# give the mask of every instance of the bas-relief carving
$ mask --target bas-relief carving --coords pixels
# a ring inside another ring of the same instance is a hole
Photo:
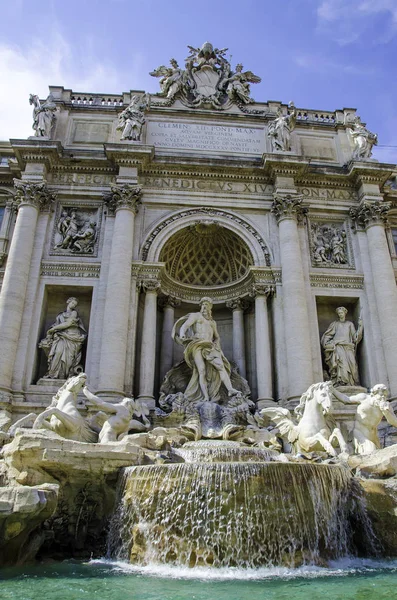
[[[269,418],[274,421],[280,431],[280,435],[293,445],[295,453],[318,451],[324,451],[333,456],[337,455],[334,445],[339,445],[341,452],[346,455],[348,449],[347,444],[339,428],[334,427],[331,416],[332,404],[332,384],[328,382],[322,382],[311,385],[305,393],[301,396],[299,404],[294,411],[297,423],[293,422],[289,409],[276,407],[261,409],[260,414]]]
[[[314,266],[343,266],[348,265],[349,261],[348,257],[347,238],[346,230],[342,227],[338,227],[333,224],[325,224],[313,223],[310,228],[311,244],[311,251],[312,261]]]
[[[338,316],[338,320],[331,323],[321,338],[321,345],[324,352],[325,362],[327,366],[330,379],[334,385],[341,386],[350,386],[354,387],[359,385],[359,381],[358,368],[356,356],[357,347],[361,340],[363,335],[363,323],[361,317],[359,317],[357,330],[352,322],[346,320],[347,310],[345,307],[339,307],[335,310]]]
[[[268,137],[271,143],[272,152],[286,152],[291,151],[291,134],[295,127],[297,112],[294,104],[290,101],[289,106],[290,111],[284,116],[282,107],[279,107],[277,111],[277,117],[269,123],[268,130]]]
[[[67,379],[83,369],[80,363],[82,347],[87,337],[87,332],[80,318],[76,309],[78,304],[77,298],[71,296],[66,303],[66,310],[58,314],[55,322],[48,330],[45,338],[39,344],[39,348],[43,349],[47,357],[48,367],[48,371],[44,377],[48,379]]]
[[[56,105],[53,98],[52,93],[47,97],[46,101],[41,104],[38,96],[30,93],[29,102],[33,107],[33,123],[32,127],[35,131],[35,136],[48,139],[51,137],[51,131],[55,118]]]
[[[233,72],[230,62],[225,58],[227,48],[222,49],[214,48],[211,43],[205,42],[200,49],[188,46],[190,53],[185,62],[185,70],[180,67],[175,59],[171,59],[169,67],[162,65],[149,74],[155,77],[160,77],[160,85],[161,91],[158,95],[165,97],[168,101],[167,105],[171,105],[177,96],[186,105],[193,108],[208,106],[219,110],[227,108],[234,103],[241,108],[254,102],[250,95],[250,83],[258,83],[262,80],[250,71],[243,71],[243,66],[239,63]]]
[[[53,241],[52,254],[69,254],[67,253],[93,255],[96,251],[96,245],[98,234],[97,226],[99,214],[99,210],[86,207],[82,208],[70,208],[62,206],[60,213],[55,226]]]
[[[141,138],[142,128],[146,120],[145,117],[145,110],[150,106],[150,98],[149,94],[140,95],[133,95],[129,106],[121,112],[118,118],[118,123],[116,129],[122,132],[121,135],[121,140],[125,140],[140,141]]]

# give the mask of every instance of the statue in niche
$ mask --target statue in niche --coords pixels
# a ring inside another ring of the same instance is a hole
[[[53,398],[51,405],[35,418],[33,429],[46,429],[54,432],[67,439],[85,442],[97,442],[97,433],[91,429],[87,422],[77,408],[77,394],[82,390],[86,383],[88,376],[84,373],[79,373],[78,375],[70,378],[64,383]]]
[[[87,399],[104,412],[99,412],[91,422],[91,427],[95,429],[99,427],[99,443],[106,443],[120,441],[127,435],[129,431],[138,432],[145,432],[152,426],[147,416],[149,413],[149,408],[143,403],[138,400],[130,398],[124,398],[119,402],[114,404],[104,401],[90,392],[85,385],[83,392]],[[143,419],[142,421],[132,418],[135,416]]]
[[[299,404],[294,411],[297,422],[295,423],[288,409],[279,407],[264,408],[258,413],[263,417],[269,417],[280,430],[280,435],[293,445],[295,453],[318,451],[325,451],[334,458],[337,454],[334,445],[339,445],[341,452],[346,455],[348,448],[340,429],[336,427],[330,415],[332,408],[332,396],[333,388],[331,382],[322,382],[311,385],[305,393],[301,396]]]
[[[268,130],[268,136],[271,142],[272,150],[276,152],[283,152],[291,150],[291,133],[294,129],[296,124],[297,111],[293,102],[289,102],[289,113],[286,115],[283,114],[283,110],[281,106],[277,109],[277,116],[273,121],[269,123]]]
[[[345,307],[338,307],[336,310],[339,320],[332,322],[324,333],[321,339],[321,345],[324,351],[325,361],[328,368],[330,379],[334,385],[343,386],[355,386],[359,385],[358,367],[356,359],[356,353],[357,347],[363,336],[363,323],[360,315],[358,322],[358,326],[357,331],[352,321],[346,321],[346,315],[348,311]]]
[[[56,106],[52,94],[50,94],[42,105],[37,95],[30,94],[29,102],[33,107],[33,123],[32,127],[35,131],[35,136],[39,137],[50,138],[51,134],[51,130],[55,117]]]
[[[244,104],[254,103],[254,100],[250,96],[250,89],[249,82],[254,83],[259,83],[262,79],[255,75],[250,71],[242,72],[243,65],[239,63],[236,66],[236,71],[231,76],[224,80],[223,87],[226,87],[226,93],[231,100],[237,102],[241,102]]]
[[[79,301],[74,297],[70,297],[66,303],[66,310],[58,314],[55,322],[48,330],[45,338],[39,344],[39,348],[43,349],[47,356],[48,364],[48,371],[44,377],[48,379],[66,379],[76,374],[82,368],[80,363],[82,346],[87,337],[87,332],[80,318],[76,309]]]
[[[150,73],[151,76],[157,77],[161,77],[160,82],[159,80],[161,91],[159,95],[172,100],[181,89],[186,82],[186,72],[180,68],[176,60],[173,57],[170,61],[170,68],[162,65]]]
[[[72,240],[72,243],[70,248],[72,252],[78,253],[91,254],[94,252],[94,248],[96,239],[96,221],[88,221],[85,227],[84,227],[75,234]]]
[[[361,122],[360,117],[356,116],[351,127],[351,134],[353,139],[354,145],[353,160],[362,160],[369,159],[372,154],[372,149],[374,145],[377,145],[378,141],[377,135],[369,131]]]
[[[150,97],[147,93],[142,95],[133,95],[129,106],[120,113],[118,120],[117,130],[122,131],[121,140],[128,140],[139,141],[141,137],[142,128],[145,122],[145,117],[144,112],[149,105]]]
[[[186,363],[194,372],[184,393],[185,397],[192,402],[200,400],[216,402],[219,398],[219,389],[223,383],[227,390],[229,397],[239,393],[232,385],[230,378],[230,364],[222,352],[216,324],[212,317],[212,299],[205,297],[200,300],[200,312],[187,314],[176,322],[171,335],[175,341],[185,347],[184,356]]]
[[[355,453],[360,454],[370,454],[380,448],[380,444],[377,429],[384,416],[390,425],[397,427],[397,417],[394,413],[393,409],[388,398],[388,391],[386,386],[382,384],[377,384],[371,389],[370,393],[359,393],[350,397],[333,388],[333,393],[336,398],[345,404],[353,404],[357,405],[357,411],[355,417],[352,433]]]
[[[347,247],[346,232],[343,228],[339,228],[323,225],[314,224],[311,226],[312,242],[312,248],[313,262],[319,266],[327,266],[343,264],[347,264]]]

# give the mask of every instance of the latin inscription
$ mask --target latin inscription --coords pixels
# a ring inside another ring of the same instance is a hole
[[[259,154],[264,153],[264,129],[255,128],[188,123],[161,122],[151,121],[148,123],[146,143],[159,148],[170,148],[242,153]]]
[[[93,186],[98,185],[108,185],[111,183],[115,182],[115,177],[110,174],[102,174],[68,173],[55,173],[57,172],[48,174],[47,178],[49,182],[53,184],[80,185],[89,185]]]
[[[189,179],[158,177],[145,177],[142,181],[144,188],[149,188],[164,189],[186,191],[207,191],[219,193],[231,193],[264,194],[272,194],[273,190],[273,185],[262,183],[248,183],[232,181],[222,181],[199,179]]]
[[[356,194],[354,190],[333,189],[321,188],[300,188],[299,191],[305,198],[316,199],[339,200],[356,200]]]

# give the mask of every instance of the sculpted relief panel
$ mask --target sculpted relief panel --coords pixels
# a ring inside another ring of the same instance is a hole
[[[63,205],[58,207],[58,212],[55,223],[51,245],[51,254],[63,255],[66,254],[76,254],[93,256],[97,256],[98,236],[100,230],[101,212],[98,207],[82,207],[76,208]]]
[[[351,252],[348,243],[348,236],[345,226],[341,223],[326,222],[326,223],[312,222],[309,230],[311,258],[313,267],[322,267],[345,268],[353,266],[350,257]]]

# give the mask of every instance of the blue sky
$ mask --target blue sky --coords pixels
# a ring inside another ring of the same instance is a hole
[[[28,102],[29,92],[46,97],[49,85],[62,85],[80,92],[120,93],[132,89],[158,91],[158,81],[147,73],[174,56],[182,65],[187,53],[187,45],[199,46],[208,40],[218,47],[228,47],[233,67],[238,61],[263,79],[253,87],[252,94],[258,101],[277,100],[285,102],[293,100],[298,107],[325,110],[354,106],[369,128],[380,135],[375,157],[387,162],[397,162],[397,0],[195,0],[40,0],[0,0],[0,139],[31,136],[31,108]]]

